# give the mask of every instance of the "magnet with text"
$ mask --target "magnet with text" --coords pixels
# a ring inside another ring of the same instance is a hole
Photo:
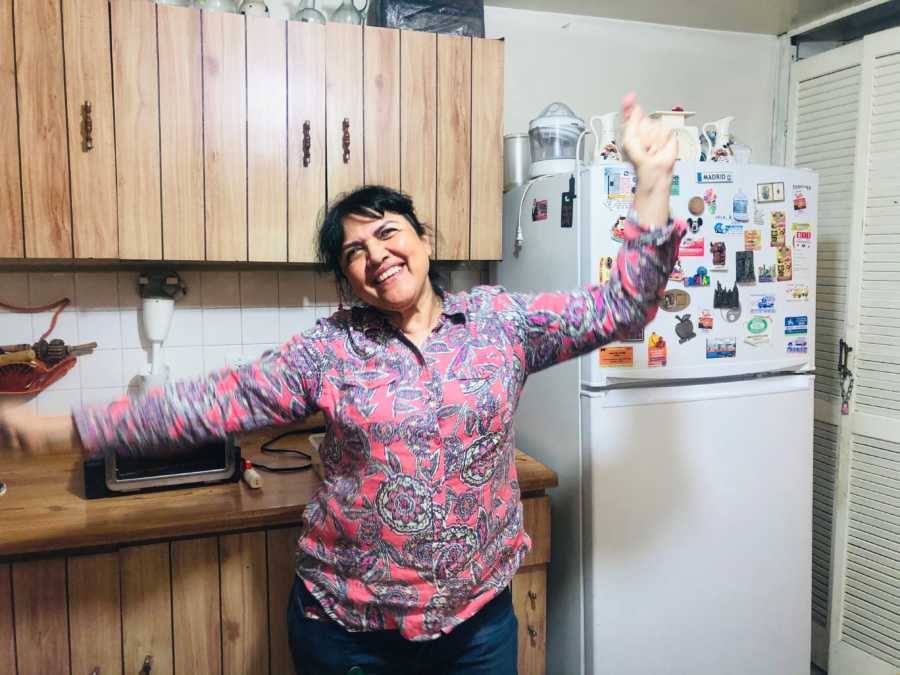
[[[783,211],[773,211],[770,215],[770,246],[774,248],[780,248],[785,246],[786,240],[786,234],[785,215]]]
[[[696,172],[697,184],[712,183],[734,183],[734,175],[732,172],[722,171],[701,171],[703,172]]]
[[[809,203],[808,196],[811,191],[811,186],[807,185],[800,185],[794,184],[792,188],[793,197],[792,202],[793,209],[795,213],[804,213],[808,207]]]
[[[770,343],[773,323],[773,319],[767,315],[757,315],[751,317],[744,322],[744,342],[754,347]]]
[[[758,229],[748,229],[744,231],[744,249],[747,251],[761,251],[761,231]]]
[[[727,358],[736,358],[736,339],[731,337],[717,337],[715,338],[707,338],[706,345],[706,359]]]
[[[691,299],[690,294],[683,290],[679,289],[670,289],[665,291],[660,306],[664,311],[673,312],[677,312],[687,308],[690,304]]]
[[[667,365],[667,345],[663,337],[658,335],[654,331],[651,335],[648,342],[648,367],[663,367]]]
[[[801,336],[788,340],[786,347],[786,351],[791,354],[808,354],[808,342],[806,337]]]
[[[606,346],[600,348],[599,361],[600,367],[633,367],[633,356],[634,348],[631,346]]]
[[[701,235],[700,237],[684,237],[680,243],[678,253],[679,258],[688,257],[702,257],[705,255],[704,244],[704,239]]]
[[[702,310],[699,315],[698,320],[698,329],[704,332],[712,332],[714,325],[714,318],[712,312],[709,310]]]
[[[717,234],[741,234],[744,230],[744,226],[742,223],[721,221],[714,224],[714,232]]]
[[[750,294],[750,315],[763,314],[772,314],[776,313],[775,304],[776,299],[774,294]]]
[[[804,335],[808,334],[808,316],[786,316],[784,319],[784,333],[791,336]]]
[[[683,284],[687,287],[702,287],[710,285],[710,280],[709,273],[706,267],[702,266],[699,266],[694,274],[685,278]]]
[[[792,223],[791,227],[792,237],[792,246],[796,249],[807,249],[812,247],[812,242],[813,236],[811,226],[807,223]]]
[[[690,314],[685,314],[680,316],[676,315],[677,322],[675,328],[676,335],[679,339],[679,344],[682,344],[696,337],[694,330],[693,322],[691,321]]]
[[[788,302],[805,302],[809,300],[809,286],[805,284],[791,284],[785,287],[785,297]]]
[[[793,277],[792,249],[784,247],[777,249],[776,270],[776,277],[779,282],[791,281]]]

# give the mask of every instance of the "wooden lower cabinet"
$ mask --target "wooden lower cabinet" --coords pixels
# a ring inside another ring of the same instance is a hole
[[[151,664],[151,673],[197,673],[294,675],[287,639],[286,604],[293,577],[293,548],[300,529],[287,527],[124,547],[115,552],[0,563],[0,675],[88,675],[96,671],[105,675],[140,673],[146,661]],[[536,545],[512,583],[514,605],[519,625],[519,675],[543,675],[547,572],[549,526],[549,497],[524,499],[526,525]]]

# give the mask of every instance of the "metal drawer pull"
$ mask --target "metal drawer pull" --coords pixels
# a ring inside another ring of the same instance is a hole
[[[82,146],[83,152],[88,152],[93,148],[92,131],[92,107],[90,101],[85,101],[82,106]]]
[[[531,625],[527,626],[527,631],[530,637],[531,642],[532,646],[537,646],[537,639],[538,633],[536,629],[535,630]]]
[[[350,157],[350,145],[351,141],[350,132],[350,123],[349,118],[344,118],[342,123],[343,129],[343,137],[342,141],[343,145],[343,163],[349,163]]]
[[[527,594],[529,599],[531,600],[531,605],[533,610],[537,609],[536,608],[536,604],[537,594],[533,591],[529,590]]]
[[[144,660],[142,668],[139,675],[150,675],[152,669],[152,665],[153,659],[151,655],[147,655]]]
[[[101,675],[101,669],[99,666],[95,666],[91,671],[91,675]]]
[[[311,138],[310,134],[311,130],[311,125],[309,119],[303,122],[303,141],[302,145],[303,155],[303,168],[309,167],[311,159]]]

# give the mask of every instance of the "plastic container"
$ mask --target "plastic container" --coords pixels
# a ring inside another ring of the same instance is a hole
[[[529,179],[529,170],[531,159],[529,134],[523,133],[516,133],[504,136],[504,192],[517,185],[523,184]]]
[[[531,156],[530,177],[564,172],[574,170],[576,154],[576,147],[579,136],[585,129],[584,120],[576,116],[568,106],[560,102],[553,102],[539,116],[530,122],[529,133]]]

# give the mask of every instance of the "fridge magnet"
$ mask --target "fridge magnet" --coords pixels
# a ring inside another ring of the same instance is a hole
[[[808,343],[806,337],[798,337],[787,341],[786,348],[787,352],[793,354],[804,354],[808,353]]]
[[[730,308],[719,310],[725,320],[729,323],[735,323],[740,320],[742,315],[742,311],[740,307]]]
[[[743,223],[729,222],[730,223],[722,222],[717,222],[714,227],[714,232],[718,234],[741,234],[744,229]]]
[[[773,283],[775,280],[775,265],[760,265],[758,269],[758,279],[759,283]]]
[[[736,251],[736,284],[756,284],[754,264],[753,251]]]
[[[703,224],[703,220],[701,217],[693,218],[695,217],[690,217],[685,220],[690,230],[693,234],[697,234],[702,226]]]
[[[704,192],[703,199],[706,207],[710,214],[715,215],[717,208],[717,196],[716,192],[713,188],[709,188]]]
[[[758,203],[759,203],[755,198],[753,201],[753,210],[752,223],[757,226],[762,227],[765,221],[765,213],[759,208]]]
[[[704,171],[696,173],[698,184],[709,183],[734,183],[734,175],[732,172],[724,171]]]
[[[688,205],[688,209],[691,214],[695,216],[699,216],[703,214],[705,209],[705,203],[702,197],[698,196],[694,196],[689,200]]]
[[[672,181],[670,189],[670,196],[680,196],[680,176],[677,174],[673,174]]]
[[[572,228],[574,221],[574,201],[576,196],[575,191],[575,180],[574,175],[570,175],[568,183],[568,190],[561,193],[560,220],[560,228]]]
[[[678,256],[681,257],[701,257],[705,255],[704,246],[704,238],[702,237],[687,237],[683,238],[679,245]]]
[[[805,185],[792,185],[793,198],[792,202],[794,213],[801,213],[805,212],[808,206],[808,195],[811,190],[811,186]]]
[[[785,290],[785,299],[789,302],[804,302],[809,300],[809,286],[804,284],[793,284],[787,286]]]
[[[807,249],[812,247],[812,230],[810,225],[806,223],[792,223],[791,227],[792,235],[792,244],[795,249]]]
[[[790,248],[777,248],[776,270],[777,274],[777,281],[781,282],[793,280],[793,272],[792,253]]]
[[[702,310],[699,315],[698,320],[698,329],[704,332],[710,332],[713,330],[714,320],[711,310]]]
[[[600,348],[599,363],[600,367],[633,367],[633,354],[634,348],[631,346],[606,346]]]
[[[793,336],[800,335],[808,335],[808,316],[786,316],[784,320],[784,334]]]
[[[747,251],[761,251],[761,231],[758,229],[749,229],[744,231],[744,249]]]
[[[775,314],[775,295],[767,294],[750,294],[750,315],[765,314]]]
[[[609,256],[601,256],[599,264],[599,283],[604,284],[608,282],[610,278],[612,269],[614,262],[614,258]]]
[[[709,244],[710,253],[712,254],[712,272],[728,271],[726,266],[727,260],[726,243],[723,241],[716,241]]]
[[[621,243],[625,242],[625,228],[626,216],[620,216],[614,223],[611,229],[611,238],[615,241]]]
[[[684,285],[687,287],[702,287],[710,285],[710,279],[707,267],[699,266],[695,274],[684,279]]]
[[[770,246],[774,248],[785,247],[785,216],[783,211],[773,211],[770,215]]]
[[[620,337],[621,342],[644,342],[645,337],[644,328],[640,327],[641,328],[634,329],[629,333],[627,333]]]
[[[679,258],[676,258],[673,268],[669,275],[669,280],[674,281],[683,281],[685,277],[683,267]]]
[[[665,291],[660,306],[664,311],[673,312],[678,312],[688,307],[690,303],[690,294],[683,290],[679,289],[670,289]]]
[[[721,282],[717,282],[717,286],[714,292],[714,301],[713,305],[715,309],[740,308],[739,290],[736,283],[732,289],[728,289],[722,286]]]
[[[706,359],[725,358],[734,358],[736,355],[736,338],[718,337],[716,338],[707,338],[706,345]]]
[[[753,316],[744,323],[744,342],[754,347],[764,344],[770,343],[773,320],[768,316]]]
[[[684,314],[686,315],[676,316],[678,322],[675,327],[675,331],[676,335],[679,339],[679,344],[682,344],[696,337],[694,330],[693,324],[690,318],[690,314]]]
[[[739,189],[737,194],[733,197],[732,204],[732,216],[735,221],[746,222],[749,220],[748,208],[749,202],[747,195],[740,189]]]
[[[607,206],[612,210],[622,215],[626,214],[631,207],[633,201],[636,183],[636,177],[630,169],[619,167],[607,167],[604,171],[607,193]]]
[[[757,184],[757,202],[762,203],[769,203],[773,201],[772,196],[772,183],[763,183],[761,184]]]
[[[785,197],[784,192],[784,183],[782,182],[772,183],[772,195],[773,201],[778,202],[784,201]]]
[[[532,222],[547,220],[548,216],[548,200],[534,200],[532,207]]]
[[[654,332],[650,336],[648,344],[648,367],[663,367],[667,365],[667,345],[663,337],[658,335]]]

